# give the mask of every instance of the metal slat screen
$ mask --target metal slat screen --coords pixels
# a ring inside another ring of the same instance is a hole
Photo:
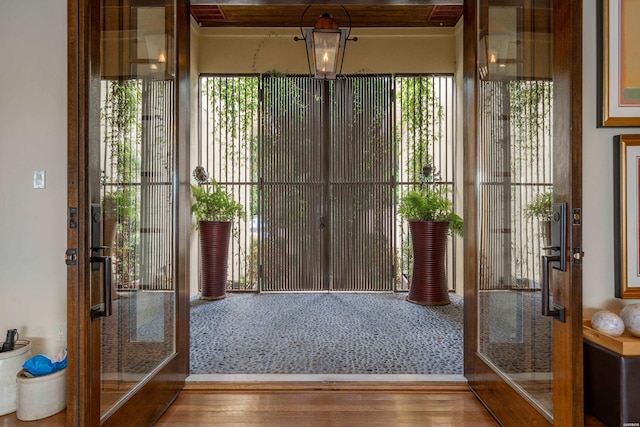
[[[480,271],[480,289],[540,289],[540,257],[543,247],[549,245],[547,226],[544,218],[528,214],[531,204],[552,192],[552,83],[547,81],[523,81],[482,81],[480,98],[483,105],[481,109],[485,114],[481,117],[479,147],[480,185],[480,256],[482,260]]]
[[[173,83],[169,81],[135,80],[103,81],[104,88],[101,103],[101,141],[101,160],[102,174],[101,181],[104,217],[103,224],[103,243],[112,248],[107,252],[113,256],[115,286],[117,290],[173,290],[173,250],[174,246],[173,185],[174,162]]]
[[[261,291],[318,291],[324,289],[323,263],[322,255],[325,249],[324,230],[321,224],[326,198],[323,188],[325,145],[325,130],[322,124],[324,118],[322,82],[308,77],[288,77],[273,76],[264,78],[262,137],[259,163],[262,180],[261,205],[260,214],[264,230],[261,247]]]
[[[396,215],[397,198],[403,189],[419,182],[416,173],[428,161],[436,167],[439,184],[454,188],[453,152],[453,76],[350,76],[332,81],[322,81],[303,76],[264,75],[259,77],[206,76],[201,78],[201,117],[199,161],[217,181],[231,190],[247,211],[247,219],[238,221],[232,242],[228,289],[276,292],[305,291],[384,291],[407,290],[411,266],[408,227]]]
[[[393,77],[356,77],[334,80],[331,112],[330,173],[329,177],[330,195],[329,221],[331,226],[330,263],[330,289],[337,291],[393,291],[395,275],[394,237],[395,207],[394,200],[395,146],[394,113],[392,95]]]

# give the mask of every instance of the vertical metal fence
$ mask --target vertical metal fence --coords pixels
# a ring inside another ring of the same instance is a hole
[[[119,81],[103,81],[103,98],[101,102],[101,184],[103,215],[103,244],[111,248],[108,252],[114,259],[114,282],[117,290],[173,290],[173,267],[172,263],[174,243],[173,214],[174,131],[173,114],[173,85],[172,81],[123,80]]]
[[[323,106],[326,100],[322,81],[306,77],[264,76],[262,140],[259,160],[262,186],[259,217],[263,232],[260,236],[261,291],[319,291],[325,289],[323,255],[327,249],[326,232],[322,224],[326,195],[324,191],[325,157],[328,148],[323,143],[327,136],[323,121],[327,113]]]
[[[329,128],[330,142],[328,185],[329,198],[330,272],[330,291],[393,291],[395,275],[394,236],[395,208],[394,198],[395,162],[393,90],[394,80],[391,76],[355,76],[336,80],[332,86]]]
[[[539,261],[543,246],[548,246],[548,224],[543,210],[539,211],[551,197],[552,181],[552,83],[548,81],[482,81],[480,99],[483,104],[481,111],[485,112],[480,121],[479,156],[480,198],[480,255],[482,260],[480,274],[480,289],[540,289],[540,268]]]
[[[237,221],[231,252],[229,290],[296,291],[388,291],[408,289],[408,282],[400,278],[410,275],[410,249],[407,226],[395,216],[398,194],[419,181],[418,173],[426,161],[434,165],[439,185],[454,186],[453,76],[416,76],[395,78],[391,76],[351,76],[333,81],[322,81],[303,76],[206,76],[201,79],[201,117],[199,162],[244,205],[248,213],[247,221]],[[449,264],[453,258],[449,248]]]

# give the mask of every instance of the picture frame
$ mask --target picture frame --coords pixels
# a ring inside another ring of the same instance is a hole
[[[615,297],[625,299],[640,299],[640,133],[631,135],[615,135],[614,140],[614,168],[616,172],[614,178],[614,222],[615,234],[614,253],[616,269],[615,274]]]
[[[640,2],[632,0],[601,0],[601,9],[599,27],[598,48],[600,60],[598,64],[599,83],[598,90],[599,107],[598,112],[598,127],[617,127],[640,126],[640,56],[634,51],[637,47],[637,40],[640,40],[640,26],[636,25],[640,17]]]

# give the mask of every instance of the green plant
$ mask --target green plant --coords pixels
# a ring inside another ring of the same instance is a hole
[[[231,194],[227,192],[212,178],[210,186],[199,186],[191,185],[192,193],[194,201],[191,207],[191,211],[195,216],[197,221],[231,221],[238,217],[245,217],[244,209],[242,205],[234,200]]]
[[[103,215],[106,217],[113,218],[122,223],[127,222],[135,216],[137,211],[136,201],[133,194],[122,189],[106,192],[103,197]]]
[[[549,191],[536,195],[533,200],[525,206],[524,211],[525,217],[530,218],[537,217],[542,220],[551,220],[552,216],[553,196],[553,192]]]
[[[411,221],[444,221],[449,222],[449,229],[451,233],[462,236],[463,232],[463,219],[453,211],[453,205],[447,196],[447,192],[445,188],[441,186],[434,186],[432,183],[431,187],[424,185],[416,189],[409,190],[401,199],[398,210],[399,215]]]

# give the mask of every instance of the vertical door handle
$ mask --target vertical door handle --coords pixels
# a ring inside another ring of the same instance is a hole
[[[565,308],[559,305],[551,303],[550,298],[550,264],[553,262],[560,262],[560,256],[554,255],[555,256],[543,255],[542,258],[542,313],[543,316],[557,317],[560,321],[565,322]]]
[[[111,296],[112,280],[112,260],[111,256],[93,256],[89,258],[91,263],[96,263],[103,264],[103,278],[102,282],[103,288],[103,303],[96,305],[91,308],[91,321],[101,317],[107,317],[112,315],[112,300]]]

